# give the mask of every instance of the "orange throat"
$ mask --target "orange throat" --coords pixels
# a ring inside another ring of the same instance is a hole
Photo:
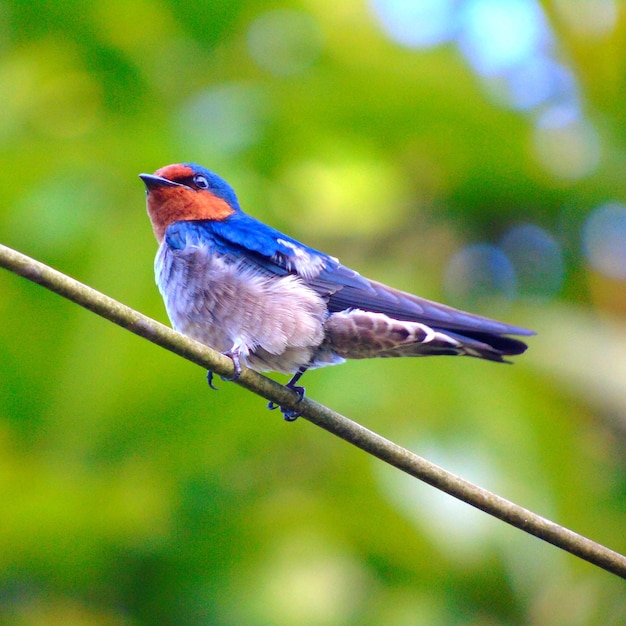
[[[207,191],[201,190],[197,191],[180,185],[179,187],[156,187],[149,191],[147,202],[147,209],[157,241],[162,244],[167,227],[174,222],[196,220],[207,220],[222,221],[235,212],[233,208],[224,200]]]

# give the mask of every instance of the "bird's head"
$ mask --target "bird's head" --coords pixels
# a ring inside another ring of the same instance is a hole
[[[163,240],[167,227],[176,221],[204,220],[223,220],[240,209],[235,192],[227,182],[214,173],[195,163],[169,165],[159,169],[153,174],[139,174],[147,189],[147,209],[155,235],[160,244]]]

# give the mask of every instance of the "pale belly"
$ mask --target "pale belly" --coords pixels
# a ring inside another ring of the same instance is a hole
[[[207,249],[194,247],[174,252],[162,244],[155,262],[156,281],[163,296],[168,315],[175,329],[221,352],[238,350],[243,364],[258,371],[269,370],[291,374],[303,366],[314,367],[343,361],[320,346],[324,343],[324,323],[327,316],[326,306],[322,298],[295,276],[279,277],[257,270],[238,262],[230,263],[222,256],[208,253]]]

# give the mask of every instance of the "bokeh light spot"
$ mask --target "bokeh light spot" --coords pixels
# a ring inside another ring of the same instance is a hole
[[[31,187],[11,210],[7,222],[7,231],[11,240],[17,244],[33,247],[41,254],[52,254],[78,246],[96,222],[111,209],[107,205],[106,177],[102,174],[99,178],[93,171],[79,171],[75,169],[72,173],[60,174],[43,179],[39,184]]]
[[[531,224],[525,224],[511,228],[502,239],[501,244],[502,249],[515,268],[518,290],[520,294],[544,298],[549,298],[555,295],[561,288],[564,276],[564,260],[561,246],[552,235],[538,226]]]
[[[580,35],[588,37],[602,37],[610,34],[614,29],[618,15],[618,8],[615,0],[553,0],[552,4],[560,17],[573,31]]]
[[[483,300],[496,298],[513,299],[516,294],[516,277],[514,268],[510,261],[501,249],[490,244],[472,244],[457,252],[451,259],[446,269],[444,280],[445,290],[452,300],[464,304],[471,304]]]
[[[33,121],[39,129],[49,135],[64,138],[73,138],[88,133],[97,124],[100,107],[100,86],[85,72],[74,71],[56,75],[40,87],[33,113]]]
[[[252,587],[253,601],[258,603],[259,613],[264,616],[263,623],[280,625],[297,624],[313,624],[326,625],[351,623],[356,609],[363,600],[367,581],[367,572],[350,552],[333,543],[332,539],[307,530],[300,530],[292,534],[287,533],[271,552],[262,569],[256,573],[255,581]],[[285,603],[286,595],[291,599]]]
[[[465,4],[459,40],[459,46],[474,69],[480,74],[488,76],[497,74],[526,61],[547,45],[551,38],[541,7],[534,0],[471,0]]]
[[[593,269],[611,278],[626,279],[626,205],[615,202],[602,205],[590,214],[583,228],[583,243],[584,253]]]
[[[238,153],[255,144],[261,137],[264,127],[268,109],[266,94],[253,83],[226,83],[209,88],[191,97],[176,114],[176,121],[182,140],[188,153],[194,152],[204,156],[219,154],[232,155]]]
[[[299,164],[287,173],[286,186],[295,197],[297,205],[301,207],[300,223],[309,231],[330,234],[349,232],[355,235],[389,232],[401,223],[403,202],[403,186],[395,170],[381,161],[352,155],[345,160],[337,159],[330,163],[310,161]]]
[[[423,0],[419,1],[411,0],[371,0],[372,9],[391,39],[403,45],[410,47],[427,47],[440,44],[452,38],[455,30],[456,0]]]
[[[537,160],[547,171],[560,178],[568,180],[574,180],[590,175],[600,163],[601,151],[600,139],[594,127],[589,121],[581,119],[577,107],[569,105],[550,107],[539,116],[536,124],[534,136],[534,147]]]
[[[134,0],[130,2],[123,0],[110,0],[106,2],[93,3],[93,20],[98,29],[99,36],[110,45],[132,54],[141,53],[151,55],[157,47],[154,42],[164,45],[177,30],[177,22],[164,3],[152,0]]]
[[[548,56],[537,55],[521,65],[511,69],[505,76],[506,88],[506,103],[520,110],[529,110],[534,109],[549,101],[577,101],[578,91],[575,79],[568,69]]]
[[[290,76],[302,73],[311,67],[318,59],[321,51],[323,38],[321,31],[316,21],[312,16],[300,11],[283,9],[268,12],[255,19],[250,26],[247,35],[248,50],[255,62],[262,68],[275,75],[282,76]]]

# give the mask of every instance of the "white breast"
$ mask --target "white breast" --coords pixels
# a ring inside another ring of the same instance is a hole
[[[270,370],[288,373],[295,372],[300,366],[308,364],[324,338],[323,324],[326,317],[325,302],[296,276],[277,277],[264,270],[219,254],[205,245],[188,246],[181,250],[172,250],[163,242],[158,252],[155,262],[156,281],[163,296],[167,312],[175,329],[221,352],[238,348],[243,364],[260,371]]]

